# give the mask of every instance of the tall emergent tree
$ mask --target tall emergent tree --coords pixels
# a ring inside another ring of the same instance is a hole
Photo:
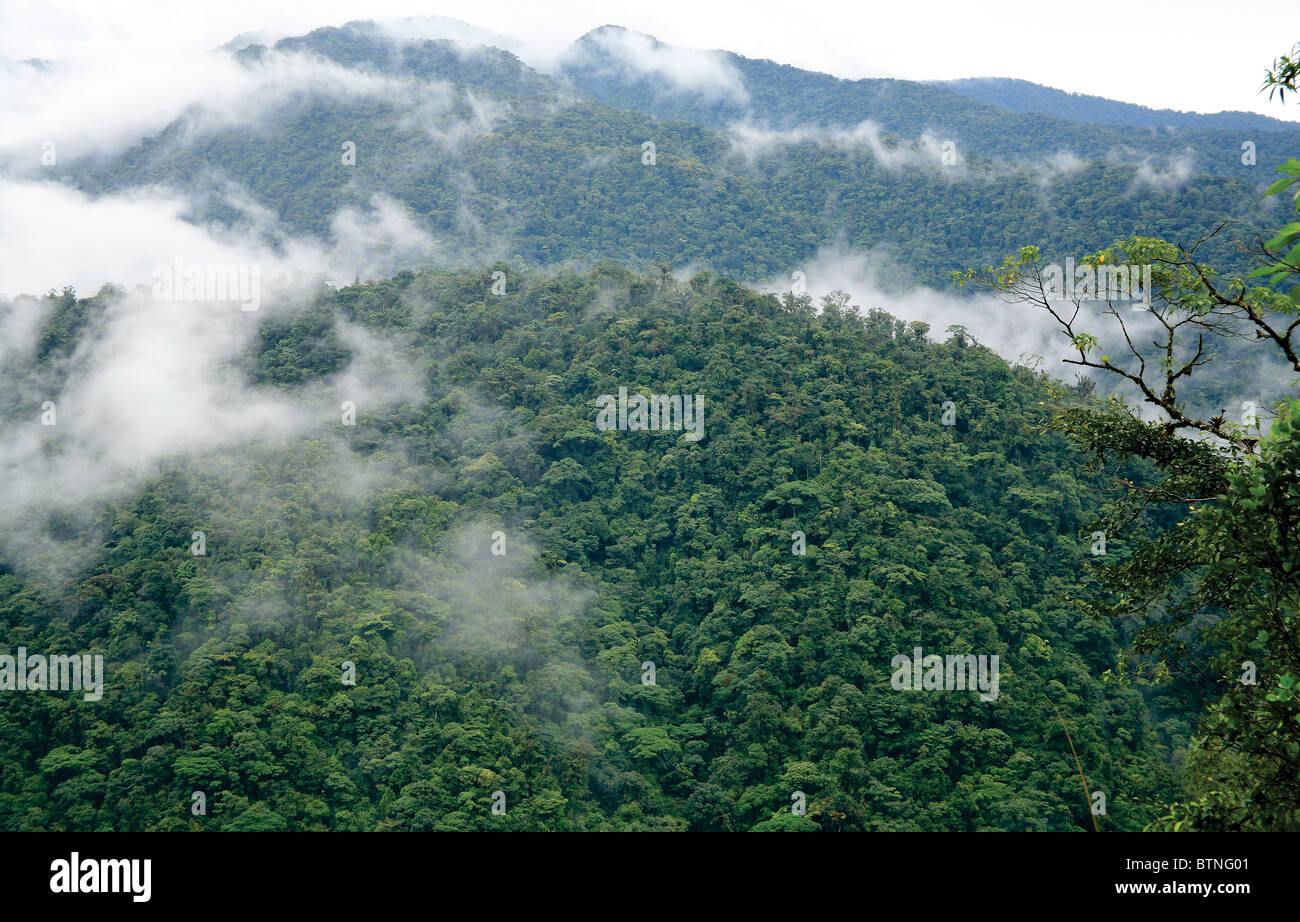
[[[1052,407],[1051,425],[1079,443],[1100,464],[1114,464],[1119,495],[1093,533],[1113,548],[1092,567],[1096,590],[1079,604],[1091,616],[1135,619],[1139,627],[1112,678],[1204,689],[1208,703],[1185,765],[1186,797],[1149,828],[1168,830],[1300,830],[1300,461],[1300,365],[1295,338],[1300,312],[1300,219],[1251,247],[1258,267],[1241,278],[1220,273],[1196,259],[1201,240],[1189,247],[1138,235],[1080,260],[1077,289],[1031,245],[996,266],[954,274],[959,285],[972,284],[1049,313],[1070,341],[1068,362],[1119,383],[1121,392],[1100,401],[1086,387]],[[1249,400],[1209,411],[1193,386],[1214,377],[1205,369],[1217,355],[1241,355],[1251,348],[1271,352],[1274,381],[1237,381],[1239,395],[1273,391],[1272,411]],[[1269,70],[1263,86],[1283,99],[1300,81],[1300,43]],[[1291,190],[1300,217],[1300,160],[1289,159],[1266,197]],[[1115,284],[1140,280],[1149,266],[1150,286]]]

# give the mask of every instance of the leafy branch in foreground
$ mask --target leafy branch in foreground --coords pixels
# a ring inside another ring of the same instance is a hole
[[[1171,436],[1190,428],[1223,441],[1229,448],[1249,455],[1259,438],[1247,425],[1234,425],[1223,415],[1196,414],[1179,394],[1182,384],[1212,359],[1216,340],[1266,340],[1276,346],[1293,372],[1300,373],[1295,336],[1300,326],[1300,304],[1269,286],[1224,277],[1196,260],[1196,249],[1222,229],[1222,225],[1188,249],[1158,238],[1134,237],[1085,257],[1081,265],[1098,279],[1096,290],[1102,290],[1102,278],[1126,276],[1149,268],[1151,283],[1148,300],[1126,305],[1117,299],[1081,297],[1055,298],[1050,276],[1052,266],[1044,262],[1037,247],[1028,245],[996,266],[954,273],[955,282],[990,291],[1009,303],[1028,304],[1051,315],[1076,353],[1063,362],[1123,378],[1161,416],[1162,430]],[[1110,324],[1109,341],[1120,349],[1113,356],[1105,352],[1102,339],[1086,326],[1099,320]]]
[[[1140,627],[1119,662],[1118,681],[1152,663],[1157,681],[1199,670],[1214,690],[1185,766],[1188,795],[1148,828],[1176,830],[1300,829],[1300,437],[1300,401],[1293,392],[1278,402],[1268,430],[1252,412],[1237,423],[1190,408],[1187,384],[1232,340],[1255,340],[1270,346],[1291,373],[1300,374],[1295,337],[1300,325],[1300,285],[1281,290],[1300,273],[1300,221],[1292,221],[1253,250],[1258,267],[1243,277],[1225,276],[1197,259],[1197,250],[1221,225],[1187,249],[1158,238],[1135,236],[1083,258],[1084,278],[1096,281],[1065,297],[1037,247],[1027,245],[995,266],[953,274],[956,282],[989,290],[1005,300],[1044,311],[1054,319],[1073,350],[1063,362],[1123,380],[1151,409],[1145,416],[1118,395],[1103,402],[1070,400],[1059,390],[1050,422],[1101,463],[1117,459],[1120,495],[1094,527],[1133,538],[1131,551],[1092,568],[1097,583],[1082,607],[1093,615],[1136,618]],[[1300,54],[1279,59],[1264,85],[1294,92],[1300,73]],[[1292,158],[1278,169],[1285,175],[1265,192],[1278,195],[1300,181],[1300,162]],[[1150,272],[1140,299],[1102,282],[1134,277]]]

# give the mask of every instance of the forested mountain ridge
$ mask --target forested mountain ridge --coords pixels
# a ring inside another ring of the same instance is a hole
[[[967,96],[1011,111],[1057,115],[1077,122],[1120,125],[1167,130],[1221,130],[1235,132],[1293,132],[1295,123],[1247,112],[1198,113],[1164,109],[1158,110],[1086,94],[1064,91],[1017,79],[984,77],[939,81],[940,85]],[[1251,135],[1241,134],[1244,140]]]
[[[1185,113],[1172,124],[1073,117],[1079,106],[1033,108],[1009,102],[1019,98],[1002,83],[987,91],[982,81],[929,83],[890,78],[846,79],[723,51],[710,52],[734,77],[734,83],[692,91],[675,86],[661,74],[639,69],[627,60],[642,55],[670,57],[673,49],[650,36],[607,25],[578,39],[565,60],[564,73],[575,85],[603,101],[663,117],[682,118],[713,126],[746,119],[776,130],[805,126],[848,127],[869,119],[890,137],[915,138],[925,133],[953,140],[959,148],[999,161],[1037,161],[1063,150],[1084,158],[1159,159],[1191,156],[1196,173],[1256,179],[1287,157],[1300,137],[1300,125],[1259,116]],[[1242,141],[1252,138],[1269,168],[1259,173],[1242,163]],[[1060,92],[1028,83],[1015,89],[1041,97]],[[1143,108],[1099,99],[1115,108],[1105,111],[1130,113]],[[1252,133],[1249,137],[1240,134],[1247,125]]]
[[[489,273],[426,271],[320,293],[299,319],[264,317],[245,360],[249,377],[279,390],[335,380],[347,352],[330,332],[346,321],[407,344],[394,355],[423,369],[423,398],[290,440],[203,461],[170,460],[130,499],[104,502],[83,542],[93,552],[83,574],[50,586],[39,558],[0,575],[0,616],[6,648],[103,651],[107,663],[103,701],[53,694],[4,697],[0,826],[9,829],[1082,829],[1092,824],[1059,712],[1092,783],[1110,799],[1102,828],[1141,829],[1176,792],[1171,752],[1186,740],[1192,690],[1146,691],[1099,681],[1125,639],[1122,625],[1085,622],[1064,597],[1080,584],[1088,542],[1078,531],[1106,492],[1059,437],[1040,432],[1048,381],[956,336],[935,345],[922,326],[850,308],[846,299],[775,298],[702,273],[687,284],[605,263],[586,275],[509,275],[504,295],[492,295]],[[619,390],[703,396],[705,437],[695,444],[674,432],[601,431],[594,401]],[[928,652],[1001,656],[1001,691],[990,701],[969,690],[917,695],[891,687],[892,657]],[[76,325],[50,328],[46,363],[74,351]],[[97,309],[66,294],[58,316]],[[191,531],[204,527],[206,555],[192,554]],[[193,792],[205,794],[208,816],[191,815]],[[807,815],[791,814],[791,797],[803,793]]]
[[[1180,135],[1175,146],[1196,146],[1195,168],[1163,159],[1168,136],[1132,156],[1113,157],[1121,140],[1094,126],[1059,127],[1038,116],[1007,113],[934,87],[897,81],[846,81],[761,62],[736,62],[754,119],[737,125],[729,102],[692,92],[666,92],[652,80],[610,80],[605,64],[584,52],[569,59],[563,79],[533,71],[509,53],[448,42],[402,43],[361,24],[238,51],[248,68],[272,68],[308,51],[346,68],[359,87],[346,93],[310,87],[268,102],[254,125],[227,124],[194,111],[116,158],[51,171],[95,195],[161,187],[185,191],[189,217],[276,242],[298,234],[333,240],[345,215],[394,206],[424,239],[382,267],[387,272],[431,263],[448,267],[504,258],[517,266],[591,265],[598,258],[617,258],[644,270],[659,264],[712,269],[751,282],[787,277],[825,247],[839,245],[881,255],[902,279],[948,288],[952,270],[985,263],[1030,239],[1063,259],[1107,245],[1140,221],[1154,233],[1191,243],[1227,219],[1231,226],[1202,249],[1228,269],[1243,264],[1240,246],[1273,220],[1257,194],[1273,160],[1300,143],[1275,150],[1261,143],[1258,168],[1241,166],[1240,141],[1214,140]],[[1089,138],[1073,159],[1055,156],[1072,145],[1072,132]],[[1211,168],[1230,153],[1232,169]]]

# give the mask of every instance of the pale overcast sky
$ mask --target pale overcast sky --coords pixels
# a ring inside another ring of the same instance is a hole
[[[747,0],[743,3],[690,0],[452,0],[179,0],[0,0],[0,54],[13,58],[60,58],[87,52],[102,54],[108,42],[138,54],[217,46],[240,32],[269,30],[294,34],[353,19],[448,16],[516,38],[540,61],[589,29],[609,22],[652,34],[664,41],[696,49],[724,49],[847,77],[892,76],[913,79],[942,79],[969,76],[1006,76],[1150,106],[1206,112],[1235,109],[1300,120],[1295,104],[1270,103],[1257,91],[1266,66],[1300,37],[1300,18],[1285,13],[1286,4],[1256,0],[1093,0],[1084,4],[1001,0],[890,2],[831,0]]]

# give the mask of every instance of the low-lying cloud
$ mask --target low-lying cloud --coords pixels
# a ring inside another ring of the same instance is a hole
[[[1164,165],[1152,163],[1150,159],[1144,159],[1137,165],[1137,172],[1129,190],[1131,194],[1145,187],[1164,192],[1173,192],[1182,189],[1189,181],[1193,173],[1193,163],[1190,153],[1180,156],[1168,158]]]
[[[902,320],[928,323],[931,337],[943,340],[949,326],[963,326],[973,338],[1011,362],[1033,365],[1042,358],[1045,371],[1072,382],[1076,373],[1073,366],[1064,366],[1059,361],[1072,354],[1056,323],[1046,314],[1026,305],[1009,304],[989,294],[966,295],[956,291],[944,292],[922,286],[902,288],[886,280],[888,261],[882,252],[867,253],[836,246],[821,249],[812,260],[798,268],[807,291],[816,302],[833,291],[844,291],[864,310],[879,308]],[[778,293],[791,292],[790,276],[771,278],[762,288]]]
[[[417,401],[423,393],[423,370],[404,342],[336,320],[339,339],[351,352],[351,362],[336,375],[292,389],[258,387],[247,377],[246,356],[257,334],[261,314],[241,311],[237,305],[158,300],[147,287],[117,294],[105,292],[70,354],[40,357],[28,318],[34,315],[30,299],[0,303],[0,330],[25,327],[21,340],[8,341],[0,365],[0,384],[9,396],[0,461],[4,500],[0,505],[0,556],[13,563],[52,546],[45,525],[55,516],[85,517],[100,503],[130,495],[162,462],[215,456],[256,442],[339,433],[342,401],[350,401],[360,414]],[[296,308],[287,301],[280,310]]]
[[[783,147],[810,144],[848,150],[866,150],[884,169],[895,170],[919,166],[948,168],[958,172],[964,171],[965,161],[955,141],[939,138],[928,132],[913,141],[890,145],[884,139],[878,125],[868,119],[851,128],[828,128],[809,126],[775,130],[747,121],[732,122],[727,129],[732,151],[752,163],[764,156]]]
[[[71,286],[89,294],[107,282],[127,287],[152,283],[155,267],[170,265],[178,258],[190,265],[249,265],[257,267],[268,296],[281,289],[292,291],[302,277],[325,275],[336,281],[380,277],[413,265],[448,262],[453,250],[421,228],[407,207],[384,195],[373,195],[366,206],[346,206],[333,217],[329,239],[285,236],[275,216],[232,186],[212,191],[242,212],[248,221],[235,228],[196,225],[186,218],[195,200],[174,190],[159,186],[94,197],[58,183],[0,179],[0,249],[7,255],[0,267],[0,291],[9,295],[36,294]]]
[[[623,29],[605,28],[589,34],[564,58],[566,64],[581,66],[595,66],[611,78],[631,76],[661,80],[671,92],[695,94],[711,99],[747,104],[749,96],[740,73],[721,52],[701,51],[664,44],[647,35]]]

